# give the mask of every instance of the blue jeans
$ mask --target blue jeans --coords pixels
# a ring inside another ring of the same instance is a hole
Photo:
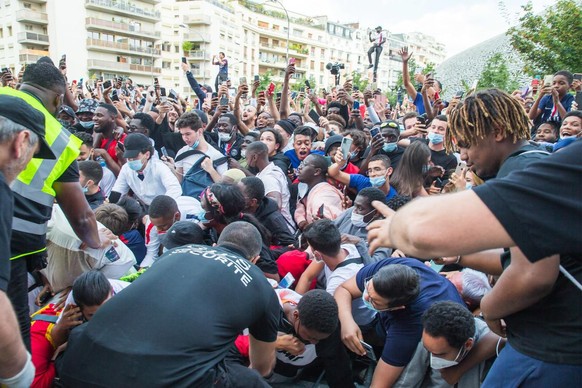
[[[507,343],[505,347],[497,358],[483,383],[482,388],[486,388],[501,387],[505,388],[522,387],[532,388],[561,387],[576,387],[582,385],[582,365],[559,364],[546,362],[532,358],[517,351]]]

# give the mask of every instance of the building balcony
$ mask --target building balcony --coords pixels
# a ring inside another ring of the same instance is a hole
[[[104,60],[92,59],[88,59],[88,70],[106,71],[114,73],[125,73],[129,75],[133,74],[146,75],[161,75],[161,69],[152,66],[138,65]]]
[[[44,56],[49,56],[49,52],[48,51],[38,50],[26,49],[24,50],[20,50],[19,53],[19,62],[28,64],[31,63],[35,63],[39,59]]]
[[[188,25],[198,25],[202,24],[207,25],[211,25],[211,20],[210,16],[202,15],[198,15],[194,16],[185,16],[184,19],[184,23]]]
[[[104,0],[85,0],[86,8],[119,15],[126,16],[136,19],[154,22],[160,21],[160,12],[153,9],[146,9],[138,7],[126,1]]]
[[[264,51],[273,52],[281,54],[286,54],[286,48],[281,46],[278,46],[266,43],[260,43],[260,51]]]
[[[272,59],[259,58],[259,66],[266,67],[272,69],[286,69],[287,65],[287,64],[285,60],[281,61],[277,61]]]
[[[161,35],[159,31],[149,30],[139,26],[129,23],[121,23],[109,21],[91,17],[86,18],[86,25],[88,30],[97,30],[109,32],[120,32],[126,35],[139,37],[143,37],[151,39],[159,39]]]
[[[198,42],[207,42],[207,40],[202,34],[196,33],[185,33],[184,35],[184,39],[185,41]]]
[[[20,32],[17,36],[18,43],[25,44],[31,44],[42,45],[49,46],[49,39],[48,35],[29,32]]]
[[[161,50],[149,47],[145,47],[137,46],[125,43],[113,42],[87,38],[87,48],[100,51],[119,53],[138,54],[142,56],[160,56]]]
[[[187,59],[190,60],[210,60],[210,55],[204,51],[197,50],[193,50],[188,52]]]
[[[48,17],[47,13],[28,9],[21,9],[16,12],[16,20],[20,22],[24,22],[34,24],[48,25]]]

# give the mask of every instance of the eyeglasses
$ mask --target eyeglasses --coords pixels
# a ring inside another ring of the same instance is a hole
[[[373,278],[367,278],[364,283],[364,287],[365,291],[368,296],[368,299],[371,305],[375,308],[377,312],[388,312],[398,310],[402,308],[401,306],[393,307],[389,307],[380,309],[376,307],[378,305],[377,304],[371,296],[368,290],[368,285],[371,279]]]

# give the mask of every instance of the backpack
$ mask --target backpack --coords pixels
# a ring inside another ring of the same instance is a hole
[[[184,176],[182,182],[182,187],[183,195],[198,198],[205,189],[213,184],[214,182],[211,177],[201,166],[201,164],[205,158],[209,158],[211,157],[202,152],[197,150],[189,150],[176,157],[176,161],[179,161],[193,155],[202,155],[202,157],[198,159],[190,169]],[[213,161],[214,169],[227,162],[228,158],[225,156]]]

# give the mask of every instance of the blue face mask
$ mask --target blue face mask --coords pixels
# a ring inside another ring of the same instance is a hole
[[[365,298],[368,294],[366,287],[367,284],[366,284],[363,291],[362,300],[365,306],[370,310],[375,312],[379,312],[372,304],[370,301]]]
[[[138,159],[134,160],[132,160],[127,162],[129,168],[135,171],[139,171],[142,169],[143,165],[143,164],[142,160]]]
[[[200,142],[199,138],[191,147],[192,150],[193,148],[193,150],[197,148]]]
[[[397,148],[398,147],[396,142],[392,143],[384,143],[383,147],[383,151],[390,153],[396,150]]]
[[[444,140],[444,136],[440,134],[438,134],[434,132],[430,132],[427,136],[428,140],[433,144],[441,144]]]
[[[382,177],[378,177],[370,178],[370,182],[373,187],[380,187],[384,185],[386,181],[386,177],[384,176],[380,176]]]
[[[92,129],[94,125],[94,122],[92,121],[79,121],[80,124],[83,128],[88,129]]]
[[[466,185],[466,189],[468,190],[472,189],[473,186],[474,185],[469,182],[467,182]]]
[[[351,160],[356,158],[358,154],[358,151],[354,151],[349,154],[349,159]]]
[[[428,173],[428,172],[432,166],[428,164],[427,165],[423,165],[422,168],[422,173],[424,174]]]
[[[88,189],[87,185],[83,187],[82,186],[82,190],[84,194],[88,193]]]
[[[206,213],[206,211],[205,210],[201,210],[196,216],[197,219],[202,223],[207,223],[210,221],[205,217]]]

